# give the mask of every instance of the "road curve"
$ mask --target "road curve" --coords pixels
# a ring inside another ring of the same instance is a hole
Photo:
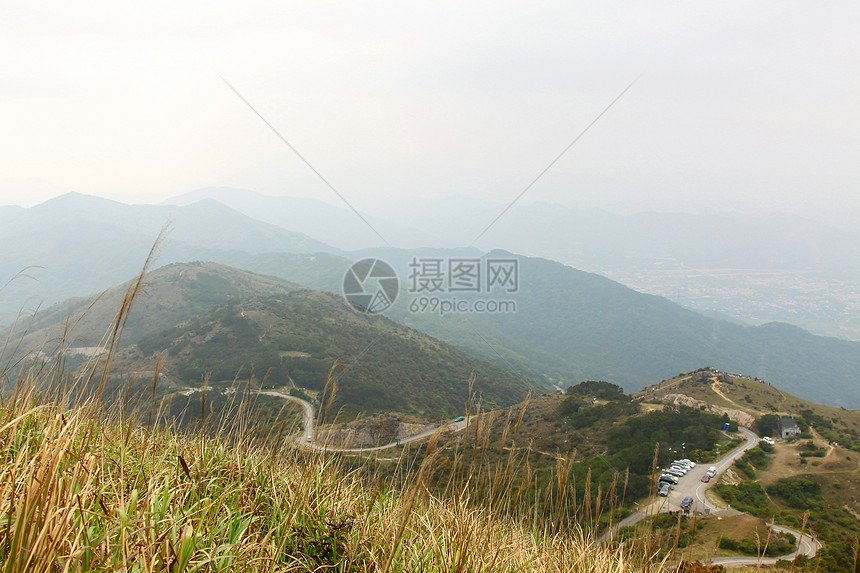
[[[755,567],[773,565],[780,560],[792,561],[799,555],[804,555],[810,558],[814,557],[822,546],[820,542],[812,536],[805,534],[801,536],[800,532],[783,526],[775,525],[769,527],[778,532],[789,533],[795,536],[798,540],[798,547],[796,551],[786,555],[774,557],[721,557],[713,558],[707,562],[711,565],[720,565],[732,567]]]
[[[460,422],[453,421],[436,428],[423,432],[386,444],[363,448],[346,448],[336,447],[326,444],[316,444],[313,440],[315,436],[314,420],[315,416],[313,407],[307,400],[275,391],[258,391],[259,394],[283,398],[301,404],[303,411],[303,433],[297,438],[297,442],[305,448],[332,452],[353,453],[361,453],[378,451],[396,447],[404,444],[428,438],[441,430],[460,431],[467,426],[468,421],[464,420]]]
[[[298,442],[304,444],[308,442],[307,438],[310,437],[312,441],[315,434],[314,421],[315,415],[313,407],[310,403],[303,399],[291,395],[285,394],[275,391],[267,391],[259,390],[258,394],[277,397],[298,403],[302,407],[303,413],[303,433],[297,439]]]
[[[330,445],[307,444],[305,445],[314,449],[343,453],[356,453],[373,452],[396,447],[408,443],[428,438],[432,436],[436,433],[443,430],[460,431],[466,427],[467,423],[465,420],[460,422],[450,422],[433,429],[409,436],[405,438],[386,444],[376,446],[361,448],[349,448],[335,447]]]

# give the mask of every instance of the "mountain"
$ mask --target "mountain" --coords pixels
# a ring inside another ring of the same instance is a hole
[[[534,383],[510,371],[467,354],[447,344],[381,316],[365,316],[350,309],[341,297],[212,263],[191,263],[166,265],[148,274],[145,291],[135,302],[124,331],[123,345],[138,344],[122,353],[116,364],[128,370],[150,370],[156,352],[168,350],[164,374],[187,386],[199,386],[206,373],[214,383],[247,378],[251,367],[274,387],[296,384],[314,392],[322,391],[329,369],[337,359],[347,367],[339,376],[340,386],[334,405],[353,415],[363,412],[397,412],[429,419],[453,416],[462,411],[468,399],[468,381],[473,371],[476,375],[475,393],[487,408],[503,407],[523,399]],[[125,283],[95,297],[68,301],[36,315],[22,344],[23,349],[41,349],[48,355],[55,353],[59,336],[74,348],[98,346],[129,285]]]
[[[122,281],[135,274],[144,260],[160,230],[168,223],[171,230],[162,247],[158,263],[213,260],[236,253],[255,254],[271,252],[292,253],[339,252],[334,248],[300,234],[254,220],[210,199],[185,206],[129,205],[95,197],[71,193],[30,208],[0,207],[0,240],[4,247],[4,256],[0,262],[0,276],[6,282],[24,269],[27,276],[12,280],[0,293],[0,320],[7,325],[21,309],[40,304],[52,304],[70,297],[98,292]]]
[[[125,326],[121,344],[126,345],[135,343],[143,337],[165,330],[230,301],[246,297],[283,295],[302,288],[284,281],[265,277],[214,263],[171,263],[148,273],[143,293],[136,299]],[[17,330],[10,335],[13,340],[22,335],[22,347],[26,349],[41,349],[48,354],[53,354],[62,337],[66,345],[77,347],[99,346],[121,305],[131,283],[127,282],[109,289],[99,295],[69,299],[45,309],[29,320],[22,321]]]
[[[520,283],[517,292],[504,297],[516,303],[515,313],[437,313],[409,310],[422,295],[405,293],[389,312],[393,318],[489,360],[511,364],[515,369],[546,374],[561,384],[601,378],[623,385],[629,393],[649,384],[701,366],[712,366],[726,371],[755,373],[782,389],[829,405],[851,407],[860,406],[860,389],[856,383],[860,369],[860,343],[813,335],[802,329],[777,322],[755,327],[705,317],[660,297],[640,293],[604,277],[536,257],[522,257],[503,251],[492,251],[481,259],[517,259]],[[408,252],[402,252],[394,259],[399,276],[408,284]],[[468,301],[488,298],[483,295],[456,294],[456,299]]]
[[[665,296],[699,312],[753,324],[780,321],[796,324],[815,333],[860,341],[860,311],[854,305],[860,262],[853,247],[860,238],[855,228],[837,223],[784,214],[702,213],[640,213],[628,215],[542,202],[521,203],[495,220],[507,205],[483,198],[455,197],[429,199],[393,197],[362,212],[362,216],[396,248],[456,248],[473,244],[481,231],[487,229],[476,244],[554,260],[582,269],[596,272],[641,291]],[[265,196],[247,190],[208,187],[168,200],[179,205],[204,198],[215,199],[249,216],[320,238],[345,250],[376,248],[383,242],[367,225],[347,209],[311,199]]]
[[[381,316],[368,316],[352,311],[339,296],[303,289],[281,296],[238,299],[170,329],[138,341],[143,363],[153,360],[153,353],[169,350],[165,373],[190,386],[199,386],[207,374],[213,384],[247,379],[252,368],[268,387],[288,387],[294,385],[322,394],[328,373],[336,361],[344,366],[343,372],[336,372],[338,388],[334,395],[332,415],[341,410],[350,417],[362,413],[395,412],[432,420],[462,415],[469,400],[469,378],[475,374],[474,397],[487,409],[506,407],[524,399],[532,383],[503,368],[471,356],[447,344]]]
[[[411,259],[474,259],[483,256],[477,249],[429,249],[401,250],[385,248],[346,253],[350,258],[379,256],[396,266],[403,285],[400,296],[388,313],[391,318],[487,360],[512,368],[528,378],[545,377],[558,386],[590,379],[608,379],[633,392],[657,380],[706,365],[728,371],[751,372],[788,391],[834,406],[854,407],[860,403],[856,372],[860,372],[860,344],[813,335],[797,327],[776,323],[750,327],[705,317],[660,297],[639,293],[607,278],[537,257],[518,257],[521,285],[510,298],[516,305],[516,312],[494,314],[421,312],[408,307],[422,293],[408,293]],[[154,231],[160,217],[177,208],[176,230],[158,262],[212,260],[316,289],[339,293],[349,261],[332,248],[320,253],[273,252],[278,249],[322,248],[326,246],[251,219],[210,200],[184,207],[128,206],[72,194],[31,209],[9,208],[0,211],[10,255],[2,261],[8,275],[25,265],[51,260],[51,274],[42,273],[42,282],[16,281],[0,292],[9,313],[32,291],[50,303],[51,298],[97,292],[134,274],[145,257],[151,239],[139,231],[150,225]],[[486,257],[512,257],[510,253],[495,251]],[[74,211],[86,213],[80,221],[71,216]],[[220,249],[235,243],[243,249]]]
[[[173,205],[188,205],[205,199],[214,200],[257,220],[302,233],[308,236],[324,239],[326,243],[347,251],[382,246],[384,242],[375,231],[392,245],[407,248],[438,244],[440,240],[431,232],[422,232],[412,227],[395,224],[388,220],[359,211],[367,222],[362,221],[356,214],[346,207],[337,207],[316,199],[264,195],[250,190],[222,187],[200,189],[168,199],[163,203]]]
[[[708,365],[731,372],[753,372],[784,390],[830,405],[851,407],[860,405],[860,389],[857,384],[860,367],[860,343],[813,335],[797,327],[776,323],[753,327],[707,318],[660,297],[639,293],[601,276],[583,272],[545,259],[520,257],[521,287],[516,296],[517,312],[506,315],[477,315],[475,328],[500,334],[505,346],[522,353],[530,348],[533,356],[553,357],[556,364],[564,365],[581,380],[602,378],[623,384],[628,391],[637,390],[654,381],[667,378],[678,372]]]

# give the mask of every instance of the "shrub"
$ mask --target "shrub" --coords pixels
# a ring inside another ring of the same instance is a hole
[[[798,477],[783,478],[768,486],[767,493],[780,498],[789,506],[801,509],[811,509],[820,507],[821,491],[821,487],[815,480],[807,476],[796,476]]]

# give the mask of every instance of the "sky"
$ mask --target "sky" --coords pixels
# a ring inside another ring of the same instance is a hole
[[[522,199],[617,211],[784,212],[831,218],[860,218],[860,2],[446,2],[205,2],[2,2],[0,11],[0,133],[0,204],[32,205],[64,192],[76,191],[134,203],[154,203],[205,186],[234,186],[273,195],[312,197],[342,205],[320,175],[360,211],[372,211],[417,197],[469,196],[509,203],[631,84],[635,82],[528,191]],[[288,141],[317,172],[304,163],[279,137]]]

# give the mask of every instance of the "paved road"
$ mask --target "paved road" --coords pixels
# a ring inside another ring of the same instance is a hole
[[[814,557],[822,546],[815,538],[807,534],[801,536],[800,532],[783,526],[774,525],[770,527],[775,531],[793,534],[799,541],[797,550],[787,555],[775,557],[720,557],[709,560],[709,565],[721,565],[731,567],[743,567],[773,565],[779,560],[785,560],[792,561],[800,554],[809,557]]]
[[[758,445],[759,437],[752,431],[743,427],[739,427],[739,432],[746,438],[745,442],[730,452],[716,463],[712,464],[699,464],[681,479],[670,497],[679,503],[684,497],[689,496],[694,498],[694,506],[699,513],[716,510],[717,506],[709,505],[704,492],[715,483],[721,474],[748,450]],[[718,468],[715,475],[708,483],[700,482],[710,465],[714,465]]]
[[[680,503],[685,497],[690,496],[694,498],[693,510],[702,513],[706,511],[713,513],[717,508],[709,504],[705,496],[705,490],[715,483],[722,472],[732,465],[747,450],[758,444],[759,439],[757,435],[746,428],[740,427],[739,431],[744,435],[747,441],[727,454],[715,464],[701,463],[680,478],[678,483],[668,497],[664,498],[655,496],[654,500],[621,521],[603,534],[597,541],[606,541],[612,538],[620,528],[634,525],[643,519],[661,512],[675,511],[680,510]],[[715,476],[707,483],[700,482],[710,465],[714,465],[718,468]]]
[[[258,391],[259,394],[278,397],[298,403],[303,407],[303,433],[296,440],[305,448],[335,452],[354,453],[373,452],[393,448],[408,443],[428,438],[441,430],[459,431],[465,428],[467,424],[467,419],[460,422],[452,421],[439,427],[423,432],[386,444],[363,448],[340,448],[325,444],[314,443],[313,439],[315,435],[314,422],[315,416],[313,406],[308,402],[300,398],[275,391]]]
[[[429,438],[437,432],[441,430],[459,431],[466,428],[467,423],[465,420],[460,422],[453,421],[433,429],[406,437],[402,439],[386,444],[376,446],[361,448],[348,448],[336,447],[325,444],[305,444],[316,449],[334,452],[353,453],[373,452],[396,447],[405,444]]]
[[[275,391],[261,391],[256,393],[269,396],[274,396],[298,403],[303,408],[303,433],[297,439],[298,442],[305,444],[312,441],[315,434],[314,421],[315,415],[313,407],[310,403],[303,399]],[[311,440],[306,439],[310,436]]]
[[[701,513],[705,511],[725,513],[727,510],[710,506],[705,496],[706,489],[747,450],[757,445],[760,437],[742,426],[739,430],[746,438],[746,442],[733,450],[714,464],[699,464],[680,479],[679,483],[667,498],[658,498],[643,508],[627,517],[602,535],[598,541],[610,540],[620,528],[633,525],[646,517],[660,512],[679,510],[681,500],[688,496],[694,497],[694,510]],[[278,397],[300,404],[303,410],[303,433],[296,439],[304,448],[337,452],[352,453],[373,452],[428,438],[441,429],[459,431],[467,427],[468,421],[450,422],[438,428],[428,430],[388,444],[364,448],[340,448],[313,443],[315,411],[310,403],[300,398],[274,391],[259,391],[260,394]],[[818,541],[808,534],[801,536],[800,532],[783,526],[773,525],[774,530],[793,534],[799,541],[798,548],[795,552],[784,556],[772,558],[746,557],[725,557],[712,559],[709,564],[735,567],[748,566],[773,565],[780,559],[793,560],[799,553],[813,558],[822,546]],[[700,482],[710,465],[716,465],[717,470],[715,475],[709,483]]]

